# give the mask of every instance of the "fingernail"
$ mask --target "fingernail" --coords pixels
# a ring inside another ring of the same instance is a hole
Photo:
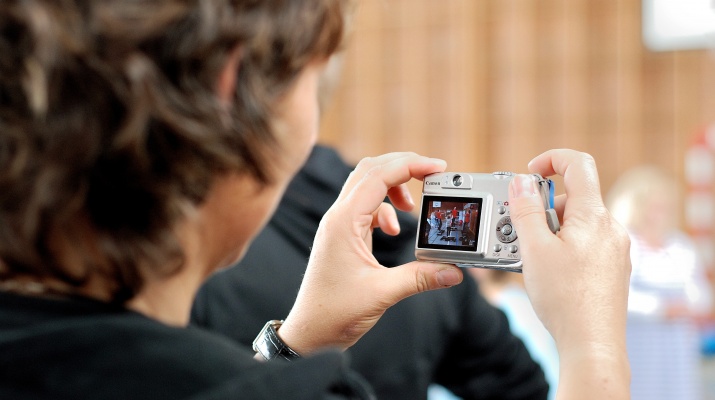
[[[536,183],[532,175],[519,174],[513,178],[510,186],[514,197],[533,197],[537,195]]]
[[[462,275],[454,268],[447,268],[437,272],[436,277],[437,277],[437,281],[441,286],[446,287],[452,286],[456,285],[460,283],[462,279]]]
[[[438,164],[445,166],[447,165],[446,161],[442,159],[435,158],[431,158],[430,160],[435,163]]]

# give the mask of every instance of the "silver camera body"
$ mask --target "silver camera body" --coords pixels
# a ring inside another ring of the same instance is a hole
[[[418,260],[456,264],[461,267],[478,267],[521,272],[522,267],[521,252],[518,236],[511,222],[508,194],[508,187],[515,174],[510,172],[474,173],[442,172],[424,177],[422,200],[415,253]],[[546,211],[547,222],[552,232],[556,233],[560,228],[557,216],[553,208],[554,185],[552,181],[533,173]]]

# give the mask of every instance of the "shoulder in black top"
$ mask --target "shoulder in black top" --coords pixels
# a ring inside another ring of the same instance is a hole
[[[295,361],[262,363],[254,360],[252,352],[220,336],[195,328],[181,328],[171,327],[126,309],[86,299],[53,299],[29,297],[0,292],[0,399],[307,399],[334,399],[367,398],[369,391],[358,376],[348,368],[344,354],[334,351]]]

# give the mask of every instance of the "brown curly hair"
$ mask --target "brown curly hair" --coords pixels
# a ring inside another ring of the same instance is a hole
[[[183,253],[173,230],[189,209],[202,203],[216,176],[228,172],[248,173],[264,184],[270,183],[275,140],[270,129],[271,106],[310,61],[330,56],[342,43],[347,0],[3,0],[0,6],[0,282],[21,278],[50,279],[72,288],[82,287],[90,278],[99,276],[108,285],[112,301],[123,302],[139,292],[148,273],[169,275],[181,269]],[[217,76],[231,54],[240,46],[241,54],[234,104],[228,113],[215,94]],[[62,261],[63,246],[76,245],[83,260]]]

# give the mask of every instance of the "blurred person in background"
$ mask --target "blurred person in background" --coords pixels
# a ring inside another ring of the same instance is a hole
[[[627,228],[631,237],[632,272],[628,308],[627,343],[632,372],[632,399],[637,400],[656,400],[660,399],[701,400],[701,362],[698,320],[708,314],[712,306],[711,286],[692,240],[677,227],[682,210],[679,200],[680,188],[676,181],[667,171],[655,166],[640,166],[627,171],[615,182],[606,199],[606,203],[616,219]]]

